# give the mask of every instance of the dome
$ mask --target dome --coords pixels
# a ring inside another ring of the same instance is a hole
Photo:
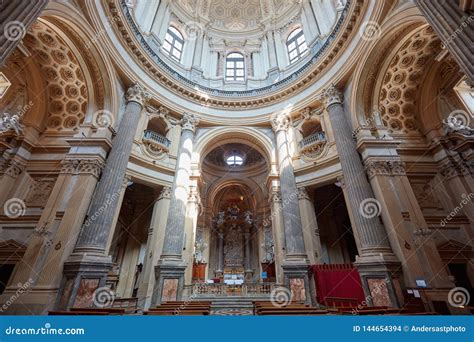
[[[175,81],[190,87],[200,95],[237,98],[257,96],[284,88],[297,81],[315,65],[317,61],[333,42],[338,34],[349,13],[350,1],[316,0],[305,2],[301,1],[251,0],[201,0],[157,1],[135,0],[122,3],[121,10],[144,51],[158,67],[169,74]]]

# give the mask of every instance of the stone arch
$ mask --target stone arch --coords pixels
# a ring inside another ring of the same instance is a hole
[[[78,10],[66,4],[54,2],[56,3],[49,3],[39,20],[49,25],[54,31],[66,44],[76,59],[79,66],[82,70],[84,75],[84,80],[89,92],[88,104],[83,122],[83,124],[90,125],[94,125],[98,112],[106,111],[111,117],[111,124],[116,127],[119,121],[120,109],[122,97],[117,88],[117,76],[108,54],[100,43],[106,31],[95,31],[83,16],[75,12]]]
[[[193,155],[193,162],[200,165],[200,163],[211,150],[218,146],[220,146],[230,142],[240,142],[254,148],[264,156],[270,165],[276,164],[276,160],[275,151],[271,139],[262,132],[254,128],[234,127],[220,127],[222,128],[210,129],[198,138]]]
[[[375,89],[380,86],[381,73],[386,69],[393,56],[406,39],[415,31],[426,25],[425,19],[419,12],[415,6],[411,6],[397,13],[392,17],[388,18],[379,28],[377,35],[381,39],[375,39],[370,42],[367,48],[368,53],[364,63],[360,65],[355,69],[354,74],[353,84],[358,86],[350,87],[349,106],[351,115],[351,119],[354,129],[366,125],[373,111],[378,108],[378,98],[375,98]]]

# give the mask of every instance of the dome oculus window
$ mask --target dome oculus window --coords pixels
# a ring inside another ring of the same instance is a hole
[[[241,166],[243,163],[243,159],[241,156],[235,155],[231,155],[226,159],[226,163],[230,166]]]
[[[237,53],[231,53],[227,55],[226,62],[226,75],[225,77],[226,81],[244,81],[245,77],[244,55]]]
[[[163,48],[168,54],[171,57],[179,62],[181,58],[184,43],[184,39],[181,33],[174,27],[170,26],[165,36],[165,39],[163,43]]]
[[[287,48],[290,61],[290,64],[294,63],[307,53],[308,49],[305,39],[304,34],[301,28],[297,28],[290,34],[287,40]]]

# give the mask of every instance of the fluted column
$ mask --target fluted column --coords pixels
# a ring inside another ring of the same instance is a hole
[[[0,66],[3,66],[6,60],[23,38],[28,28],[39,16],[41,12],[47,4],[48,0],[38,0],[34,1],[28,0],[18,0],[14,1],[0,1],[0,28],[1,32],[0,39]]]
[[[87,216],[82,225],[74,250],[64,264],[64,278],[57,306],[61,308],[70,307],[86,307],[97,305],[93,300],[93,296],[85,295],[93,288],[97,289],[105,285],[107,275],[112,265],[112,261],[107,252],[107,246],[116,223],[116,219],[127,183],[126,170],[132,147],[133,141],[143,106],[149,96],[140,85],[136,84],[127,90],[125,96],[127,104],[119,126],[117,134],[112,143],[112,147],[102,172],[102,175],[92,197]]]
[[[74,250],[75,253],[94,253],[105,254],[108,241],[116,213],[120,204],[117,200],[121,192],[124,180],[126,170],[132,147],[134,136],[137,129],[138,121],[146,99],[148,95],[140,85],[136,84],[128,89],[126,95],[127,104],[116,137],[114,138],[112,147],[88,212],[88,217],[83,226]]]
[[[152,303],[157,304],[163,301],[177,300],[183,296],[184,279],[186,267],[192,267],[192,262],[188,266],[183,259],[183,253],[185,233],[186,213],[186,208],[189,196],[190,186],[191,160],[192,156],[194,136],[198,120],[191,114],[185,113],[181,121],[182,129],[175,174],[167,220],[162,254],[155,270],[156,283]]]
[[[470,85],[474,87],[474,63],[472,57],[474,53],[473,37],[474,35],[473,24],[474,18],[471,12],[465,10],[473,4],[460,6],[459,1],[449,0],[445,1],[433,0],[415,0],[416,3],[420,10],[443,42],[446,47],[456,60],[461,68],[466,74]]]
[[[286,259],[296,259],[302,262],[306,262],[306,254],[303,235],[303,231],[298,202],[298,195],[291,156],[289,150],[287,135],[287,131],[289,128],[290,120],[288,116],[284,115],[279,115],[272,119],[272,126],[276,135],[276,139],[279,165],[280,179],[280,184],[282,199],[282,209],[283,213],[286,248]]]
[[[363,281],[363,285],[367,295],[371,298],[374,296],[374,291],[381,291],[379,282],[384,282],[384,289],[388,306],[398,306],[394,289],[392,285],[392,276],[391,271],[399,267],[399,263],[392,251],[386,231],[379,218],[380,205],[375,198],[374,193],[366,177],[364,169],[357,150],[356,143],[352,136],[352,130],[344,111],[342,94],[333,85],[324,91],[323,98],[334,133],[338,155],[344,177],[345,189],[345,197],[350,214],[354,235],[358,241],[359,257],[355,260]],[[385,281],[381,280],[381,276],[385,277]]]
[[[183,117],[182,122],[182,130],[174,180],[172,190],[171,199],[166,228],[164,244],[161,259],[165,259],[182,261],[182,252],[184,240],[184,230],[186,210],[186,205],[189,195],[189,187],[194,136],[197,121],[194,116],[186,113]]]
[[[253,275],[253,270],[251,269],[250,254],[250,242],[251,244],[250,236],[250,232],[249,228],[244,228],[244,267],[245,271],[246,279],[251,279],[252,273]]]
[[[366,214],[366,210],[379,209],[369,206],[375,199],[372,189],[368,181],[356,147],[356,143],[352,136],[352,131],[344,112],[342,101],[342,94],[334,87],[330,87],[325,92],[324,96],[325,103],[334,132],[338,154],[344,176],[351,208],[354,210],[360,210],[358,214],[354,216],[355,223],[354,228],[358,229],[361,249],[361,255],[384,253],[391,253],[389,241],[385,229],[380,222],[378,215],[372,215],[370,212]]]
[[[170,202],[171,194],[171,188],[165,185],[162,189],[154,205],[149,231],[142,276],[142,280],[138,290],[139,308],[147,309],[150,307],[155,279],[154,268],[161,254],[163,244],[166,220]]]
[[[222,275],[224,267],[224,234],[222,226],[218,231],[217,235],[218,241],[218,263],[216,272],[216,276],[218,276]]]
[[[321,263],[320,259],[322,255],[321,247],[321,243],[319,233],[318,225],[314,206],[307,191],[305,187],[298,187],[298,197],[301,214],[305,244],[309,260],[311,264]]]
[[[298,200],[298,194],[289,146],[287,134],[290,124],[290,118],[286,115],[282,114],[272,118],[271,123],[276,136],[276,147],[278,156],[280,185],[282,200],[282,206],[286,254],[282,266],[285,285],[291,290],[294,300],[303,301],[309,304],[315,296],[313,282],[309,280],[308,269],[308,262],[304,240],[303,229]],[[305,290],[304,293],[300,291],[302,286]]]

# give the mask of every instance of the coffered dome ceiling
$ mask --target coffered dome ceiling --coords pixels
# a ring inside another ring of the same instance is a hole
[[[210,26],[217,30],[239,33],[260,28],[265,25],[261,22],[268,18],[277,19],[292,10],[297,9],[300,5],[300,1],[282,0],[284,1],[274,0],[180,0],[176,3],[191,16],[194,17],[199,16],[209,21]]]

